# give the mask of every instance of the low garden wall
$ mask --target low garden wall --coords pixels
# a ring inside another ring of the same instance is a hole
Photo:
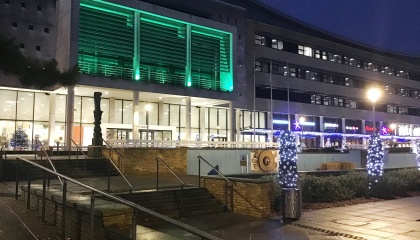
[[[273,192],[273,182],[269,180],[261,180],[229,178],[230,182],[227,186],[225,179],[218,177],[201,177],[201,186],[205,187],[219,200],[223,203],[227,203],[226,206],[231,212],[262,218],[267,217],[271,215]],[[226,193],[226,188],[227,190],[227,196]]]

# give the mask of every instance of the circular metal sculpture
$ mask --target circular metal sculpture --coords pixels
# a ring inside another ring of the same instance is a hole
[[[268,172],[276,170],[277,164],[275,161],[273,153],[269,150],[264,150],[260,152],[257,158],[259,167],[263,172]]]

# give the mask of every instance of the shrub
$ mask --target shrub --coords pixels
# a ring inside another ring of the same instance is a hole
[[[416,169],[412,168],[410,169],[401,169],[397,170],[389,171],[384,174],[384,176],[394,177],[402,180],[406,183],[408,184],[408,191],[415,191],[420,190],[420,171]]]
[[[368,190],[368,176],[366,172],[356,171],[354,171],[342,176],[342,180],[345,187],[352,190],[353,191],[355,195],[354,197],[363,197],[367,196]]]
[[[402,196],[406,195],[409,189],[409,185],[405,180],[395,176],[385,174],[379,181],[376,185],[376,186],[372,188],[371,195],[375,197],[386,199],[390,199],[395,197],[396,196]]]
[[[343,176],[334,177],[336,176],[321,177],[307,176],[302,180],[302,194],[303,202],[332,202],[346,200],[354,198],[355,192],[351,189],[346,186],[346,182]]]

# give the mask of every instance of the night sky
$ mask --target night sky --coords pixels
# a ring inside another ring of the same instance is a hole
[[[258,0],[273,7],[279,11],[318,28],[322,29],[341,37],[380,49],[396,53],[420,57],[420,0]]]

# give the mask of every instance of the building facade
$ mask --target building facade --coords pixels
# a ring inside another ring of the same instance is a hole
[[[67,144],[72,140],[84,146],[90,145],[93,132],[93,92],[101,92],[102,127],[104,139],[182,140],[275,141],[277,132],[291,128],[308,147],[342,146],[344,139],[349,143],[364,144],[367,136],[377,130],[386,138],[397,136],[407,139],[420,136],[418,98],[420,93],[418,59],[383,52],[334,37],[297,22],[253,1],[209,1],[192,0],[187,3],[164,0],[158,2],[152,1],[104,0],[12,1],[4,0],[0,5],[0,33],[7,37],[14,37],[24,55],[45,59],[56,58],[63,69],[78,65],[80,72],[80,80],[77,86],[38,91],[22,88],[18,81],[9,76],[0,75],[0,143],[10,149],[31,149],[36,139],[50,145]],[[385,92],[375,105],[375,113],[365,95],[369,86],[377,86]],[[27,136],[27,145],[18,147],[14,142],[23,131]],[[391,123],[397,124],[391,130]]]

